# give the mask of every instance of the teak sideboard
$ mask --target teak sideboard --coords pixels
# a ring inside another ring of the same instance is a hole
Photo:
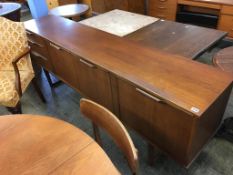
[[[31,20],[25,23],[32,52],[32,60],[54,74],[85,97],[89,98],[103,105],[115,113],[125,125],[133,129],[146,139],[152,144],[157,146],[171,157],[184,166],[188,166],[194,159],[213,135],[221,122],[232,87],[232,78],[223,72],[213,67],[199,63],[183,57],[166,53],[161,51],[145,47],[135,42],[122,38],[79,24],[67,19],[53,16],[49,16],[36,20]]]

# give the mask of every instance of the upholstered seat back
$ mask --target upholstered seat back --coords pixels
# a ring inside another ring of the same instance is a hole
[[[13,67],[12,63],[13,59],[14,59],[28,47],[28,43],[26,34],[25,29],[23,23],[19,22],[14,22],[7,19],[3,17],[0,17],[0,71],[6,71],[13,70]],[[19,61],[17,65],[18,65],[19,70],[33,71],[31,63],[31,60],[29,55],[27,55],[27,56]]]
[[[51,9],[56,7],[60,5],[59,4],[58,0],[46,0],[48,7],[48,9]]]

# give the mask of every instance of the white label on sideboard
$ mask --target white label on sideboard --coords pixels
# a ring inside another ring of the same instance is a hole
[[[201,110],[195,107],[192,107],[191,110],[192,112],[197,113]]]

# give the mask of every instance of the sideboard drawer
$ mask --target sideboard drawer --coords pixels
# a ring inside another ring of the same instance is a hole
[[[176,1],[172,0],[149,0],[148,5],[148,14],[151,16],[157,17],[159,18],[171,20],[175,20],[176,14],[177,5]]]
[[[219,23],[218,29],[221,30],[228,32],[228,36],[231,37],[233,37],[233,16],[227,15],[221,15],[221,17]]]
[[[233,6],[228,6],[224,5],[226,6],[222,6],[221,14],[222,12],[222,14],[226,14],[233,15]]]
[[[187,164],[189,160],[187,155],[188,151],[187,149],[191,138],[193,121],[193,117],[186,113],[167,104],[164,100],[157,96],[151,94],[140,88],[133,85],[128,82],[119,79],[118,84],[120,111],[120,118],[125,124],[131,128],[133,128],[140,134],[159,147],[166,152],[174,158],[183,164]]]
[[[31,51],[32,61],[50,71],[54,70],[48,53],[47,46],[47,41],[36,35],[32,33],[28,32],[27,33],[28,41],[29,47],[30,45]]]

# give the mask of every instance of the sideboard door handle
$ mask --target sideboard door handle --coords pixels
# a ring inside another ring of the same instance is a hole
[[[34,34],[28,31],[26,31],[26,34],[31,35],[32,35]]]
[[[27,41],[33,45],[35,45],[42,48],[44,46],[40,44],[31,40],[29,40]]]
[[[96,67],[92,64],[82,59],[80,59],[80,62],[86,65],[91,68],[92,68]]]
[[[52,43],[50,43],[50,46],[58,50],[60,50],[62,49],[58,46]]]
[[[40,58],[46,61],[48,61],[47,58],[36,52],[32,51],[31,53],[36,57]]]
[[[137,91],[143,95],[159,103],[160,103],[164,102],[160,99],[156,97],[151,95],[143,90],[142,90],[138,88],[136,88],[136,92]]]

